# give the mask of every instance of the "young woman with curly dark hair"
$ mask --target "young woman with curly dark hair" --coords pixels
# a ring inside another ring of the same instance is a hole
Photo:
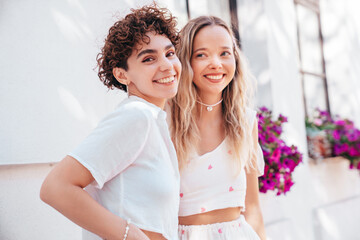
[[[170,138],[163,109],[166,99],[172,98],[176,94],[181,70],[181,65],[175,53],[175,48],[178,38],[175,28],[176,22],[169,12],[156,6],[148,6],[133,10],[123,19],[115,23],[110,29],[103,48],[97,59],[99,67],[98,77],[109,89],[116,88],[126,91],[129,96],[115,110],[101,121],[97,127],[77,148],[68,155],[49,173],[42,186],[40,195],[43,200],[84,229],[83,239],[128,239],[151,240],[177,239],[177,218],[179,202],[179,175],[176,154]]]

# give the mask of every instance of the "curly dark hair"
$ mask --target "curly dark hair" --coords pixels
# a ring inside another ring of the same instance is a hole
[[[154,32],[160,35],[165,35],[176,47],[178,43],[178,34],[176,28],[177,22],[168,9],[164,8],[160,8],[155,4],[147,6],[144,6],[138,9],[131,9],[131,13],[127,15],[122,19],[116,22],[110,29],[104,45],[97,57],[98,69],[98,76],[103,83],[110,89],[118,88],[126,92],[127,90],[125,85],[118,82],[113,75],[113,69],[117,67],[128,70],[128,66],[127,61],[135,46],[140,43],[149,43],[150,39],[146,34],[150,32]]]

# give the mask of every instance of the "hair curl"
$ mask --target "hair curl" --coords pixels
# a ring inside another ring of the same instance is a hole
[[[117,67],[128,70],[127,60],[132,53],[137,44],[146,43],[147,45],[150,41],[150,39],[147,35],[150,31],[160,35],[164,35],[176,46],[178,43],[178,36],[176,28],[176,18],[172,16],[168,9],[164,8],[160,8],[155,4],[144,6],[138,9],[131,9],[131,13],[127,15],[122,19],[116,22],[110,29],[104,45],[97,57],[98,69],[98,78],[110,89],[118,88],[126,92],[128,88],[123,84],[119,83],[113,75],[113,69]]]

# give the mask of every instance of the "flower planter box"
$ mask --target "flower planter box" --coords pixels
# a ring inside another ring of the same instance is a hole
[[[332,155],[332,148],[331,144],[328,139],[325,131],[321,130],[307,128],[307,143],[309,155],[309,157],[315,160],[315,161],[319,161],[325,158],[333,156]]]

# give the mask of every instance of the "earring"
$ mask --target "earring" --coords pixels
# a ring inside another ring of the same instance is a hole
[[[125,92],[128,93],[128,84],[124,84],[125,86]]]

